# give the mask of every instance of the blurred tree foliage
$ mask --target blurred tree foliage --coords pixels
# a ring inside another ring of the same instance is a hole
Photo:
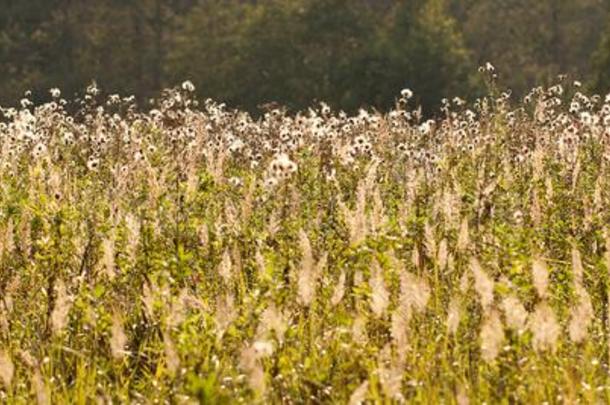
[[[191,78],[202,97],[211,97],[255,112],[261,104],[276,101],[294,109],[304,108],[316,101],[324,100],[337,107],[352,111],[364,105],[382,109],[392,104],[397,93],[404,87],[412,88],[425,108],[433,108],[444,97],[477,95],[481,89],[476,72],[477,65],[491,60],[499,69],[501,83],[520,93],[533,84],[550,80],[559,73],[571,73],[593,78],[600,89],[610,84],[610,33],[602,35],[608,18],[607,5],[600,0],[167,0],[0,0],[0,104],[13,104],[29,89],[39,98],[47,97],[49,88],[58,87],[69,97],[95,79],[105,91],[136,95],[143,100],[155,96],[160,88]]]
[[[498,69],[501,83],[509,86],[519,94],[538,84],[544,84],[559,74],[570,74],[572,78],[584,81],[591,81],[597,72],[591,68],[592,55],[600,44],[600,34],[603,30],[608,16],[607,8],[610,3],[606,0],[452,0],[452,14],[460,24],[467,46],[476,56],[475,62],[481,64],[491,60]]]

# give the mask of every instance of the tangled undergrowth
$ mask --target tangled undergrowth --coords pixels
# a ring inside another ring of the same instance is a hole
[[[323,106],[292,115],[275,108],[258,119],[210,101],[197,105],[189,83],[166,92],[150,112],[137,109],[133,99],[112,95],[103,99],[94,85],[80,101],[68,102],[54,89],[54,101],[36,106],[25,98],[20,109],[4,108],[0,132],[0,401],[11,403],[329,403],[396,402],[435,403],[590,403],[610,401],[609,355],[610,181],[610,98],[582,94],[577,84],[564,82],[548,88],[536,88],[521,101],[512,101],[509,93],[494,92],[470,105],[459,99],[445,101],[439,118],[425,122],[405,89],[390,113],[363,111],[352,117]]]

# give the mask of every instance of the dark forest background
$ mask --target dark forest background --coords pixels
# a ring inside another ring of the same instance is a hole
[[[603,0],[182,0],[0,0],[0,105],[13,105],[30,89],[38,101],[49,97],[48,90],[57,86],[67,98],[80,91],[93,80],[107,93],[135,94],[142,101],[157,96],[160,89],[190,79],[196,84],[198,94],[254,111],[264,103],[276,101],[293,109],[305,108],[318,100],[325,100],[335,107],[350,110],[365,106],[388,108],[401,88],[411,88],[425,107],[432,108],[444,97],[461,96],[471,99],[484,90],[476,67],[490,60],[496,66],[501,85],[521,94],[535,84],[545,84],[561,73],[567,73],[593,90],[605,93],[610,85],[610,1]]]

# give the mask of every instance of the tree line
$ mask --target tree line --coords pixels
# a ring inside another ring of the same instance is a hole
[[[610,31],[607,27],[609,3],[601,0],[359,0],[0,0],[0,105],[15,103],[29,89],[37,99],[46,99],[50,88],[59,87],[67,98],[80,91],[93,80],[107,93],[135,94],[142,103],[158,95],[160,89],[188,79],[194,82],[201,97],[209,97],[255,112],[268,102],[277,102],[291,109],[303,109],[322,99],[338,109],[354,110],[363,106],[385,109],[392,105],[399,90],[408,86],[425,108],[434,108],[444,96],[476,97],[484,90],[476,67],[490,60],[496,66],[501,85],[521,94],[531,86],[553,80],[558,74],[567,73],[602,92],[610,82]]]

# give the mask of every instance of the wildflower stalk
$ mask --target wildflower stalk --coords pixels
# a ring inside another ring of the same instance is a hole
[[[47,302],[46,325],[43,334],[47,339],[52,335],[52,324],[53,312],[55,308],[56,298],[56,281],[59,275],[61,263],[60,264],[62,235],[61,230],[63,221],[60,212],[55,214],[52,223],[53,237],[52,256],[49,260],[49,266],[47,270],[47,279],[46,292]]]

